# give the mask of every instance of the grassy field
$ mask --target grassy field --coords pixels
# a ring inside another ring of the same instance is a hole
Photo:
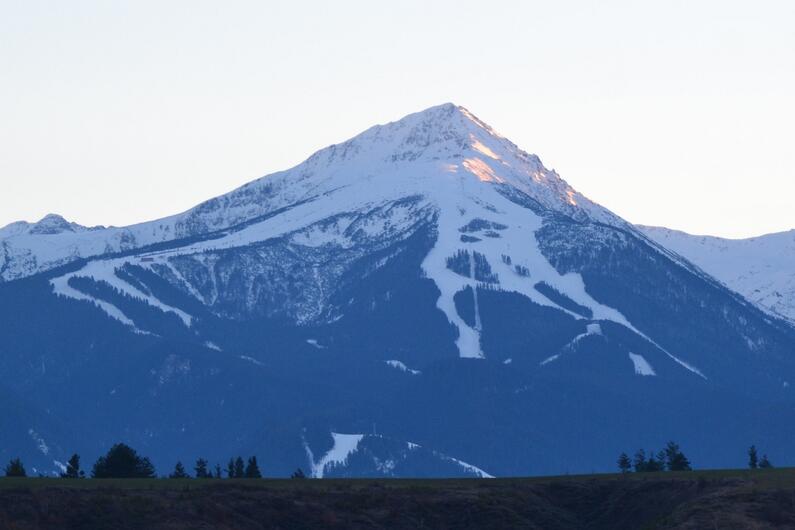
[[[299,480],[278,478],[248,479],[171,479],[165,478],[143,479],[88,479],[72,480],[36,477],[18,478],[0,477],[0,490],[6,489],[73,488],[82,489],[115,488],[131,490],[165,489],[176,490],[210,487],[221,485],[256,488],[301,488],[336,488],[342,486],[354,488],[364,488],[374,486],[397,488],[415,487],[424,488],[477,488],[484,484],[518,485],[537,484],[551,484],[559,482],[600,481],[654,481],[703,479],[713,481],[723,479],[735,479],[749,482],[758,487],[795,487],[795,468],[772,468],[768,469],[722,469],[675,472],[630,473],[624,474],[614,473],[483,479],[348,479]]]
[[[523,478],[448,480],[301,480],[279,479],[245,480],[148,479],[138,480],[71,480],[42,478],[0,479],[0,527],[21,530],[45,528],[144,528],[151,529],[212,528],[246,529],[265,528],[535,528],[551,529],[690,528],[795,528],[795,468],[763,470],[713,470],[673,473],[609,474]]]

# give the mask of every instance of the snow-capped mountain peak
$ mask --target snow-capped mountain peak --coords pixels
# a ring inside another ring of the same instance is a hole
[[[479,469],[443,455],[454,455],[499,475],[581,469],[590,461],[611,462],[620,447],[649,447],[652,442],[638,433],[659,433],[660,424],[700,445],[699,463],[726,465],[748,441],[748,432],[723,428],[759,422],[771,434],[792,423],[795,327],[760,311],[686,260],[580,195],[554,173],[461,107],[445,104],[369,130],[345,142],[321,150],[296,167],[264,177],[172,217],[123,228],[80,230],[55,217],[42,222],[43,234],[17,224],[15,236],[0,237],[0,277],[10,280],[71,262],[44,275],[0,285],[1,369],[16,375],[1,392],[5,416],[14,420],[13,450],[37,440],[56,432],[76,433],[58,443],[91,455],[90,444],[125,432],[137,446],[160,440],[157,461],[173,463],[176,454],[215,455],[251,450],[253,440],[263,440],[274,466],[310,465],[313,474],[480,474]],[[66,430],[52,420],[84,407],[100,406],[95,416],[123,418],[135,406],[135,423],[83,421]],[[235,426],[238,446],[204,433],[203,426],[221,421]],[[36,395],[42,424],[29,422],[15,396]],[[205,421],[174,423],[173,418],[194,418],[198,405]],[[582,439],[601,439],[604,443],[582,445]],[[52,454],[64,453],[48,441]]]
[[[34,234],[55,234],[67,231],[72,232],[86,229],[86,228],[74,223],[70,223],[60,215],[50,213],[29,228],[29,233]]]
[[[533,235],[552,214],[624,227],[624,221],[577,193],[555,173],[547,170],[536,156],[525,153],[461,107],[445,104],[372,128],[346,142],[323,149],[290,170],[262,178],[172,219],[175,234],[189,236],[224,230],[214,238],[176,245],[143,262],[143,267],[156,269],[155,260],[175,264],[190,256],[203,256],[199,268],[211,269],[218,253],[284,239],[304,249],[361,249],[369,253],[387,242],[408,239],[419,224],[432,225],[436,241],[421,263],[423,273],[441,292],[436,304],[458,332],[457,347],[461,357],[483,358],[479,317],[468,323],[456,308],[456,296],[470,289],[475,294],[474,305],[478,311],[477,287],[485,283],[522,295],[541,306],[557,308],[579,319],[609,320],[642,335],[617,309],[597,302],[584,288],[583,280],[575,274],[562,274],[547,260]],[[190,326],[191,316],[139,290],[116,273],[140,259],[122,258],[92,262],[79,270],[51,280],[57,294],[85,301],[87,294],[73,288],[73,282],[85,277],[105,282],[119,291],[180,316]],[[313,278],[302,280],[304,294],[318,290],[305,300],[292,296],[288,316],[301,324],[322,321],[339,310],[328,296],[344,269],[321,268],[312,271]],[[257,272],[248,266],[238,272],[252,292],[243,297],[243,313],[259,311]],[[565,307],[567,302],[555,301],[555,291],[586,310],[587,318]],[[128,325],[133,321],[118,307],[104,306],[107,314]],[[672,359],[691,372],[704,377],[699,370],[667,352]],[[147,225],[130,228],[148,238]],[[200,297],[211,305],[219,293]],[[191,274],[177,269],[178,275]],[[201,286],[187,284],[197,291]]]
[[[554,172],[544,167],[538,156],[523,151],[465,108],[447,102],[407,116],[397,121],[375,126],[341,144],[330,146],[315,153],[305,163],[308,170],[318,171],[325,167],[343,164],[361,168],[363,174],[381,167],[403,167],[420,164],[431,164],[440,169],[432,175],[438,178],[449,178],[450,174],[497,184],[507,184],[529,195],[545,207],[571,214],[580,215],[585,212],[604,219],[615,218],[577,192]],[[353,171],[347,175],[353,178],[357,172]]]
[[[481,195],[479,190],[494,187],[519,199],[579,220],[594,220],[615,225],[625,225],[622,220],[577,192],[554,172],[545,168],[538,157],[521,150],[463,107],[448,103],[406,116],[398,121],[375,126],[344,142],[319,150],[298,166],[257,179],[225,195],[211,199],[182,214],[123,228],[88,229],[51,214],[37,223],[15,223],[0,230],[0,279],[9,280],[42,271],[75,259],[209,233],[248,223],[286,207],[311,200],[317,208],[319,198],[334,195],[333,208],[350,211],[410,196],[442,197],[456,190],[470,189],[469,195]]]
[[[272,210],[294,203],[364,184],[366,189],[356,197],[380,200],[387,195],[427,194],[443,188],[452,180],[462,185],[469,180],[511,189],[547,209],[582,220],[589,219],[621,226],[625,224],[622,220],[577,192],[555,172],[545,168],[538,157],[525,152],[499,134],[463,107],[448,103],[409,115],[397,121],[375,126],[344,142],[321,149],[294,168],[260,178],[216,199],[209,200],[186,214],[187,219],[178,221],[177,229],[184,224],[216,229],[247,220]]]
[[[21,221],[15,222],[0,228],[0,237],[8,237],[26,234],[52,235],[67,232],[77,232],[86,230],[87,228],[79,224],[70,222],[58,214],[49,213],[36,223],[29,223],[25,221]]]

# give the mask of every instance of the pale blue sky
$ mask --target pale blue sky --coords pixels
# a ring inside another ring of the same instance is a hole
[[[83,224],[129,224],[175,213],[262,175],[294,165],[319,148],[342,141],[363,129],[448,100],[464,106],[526,150],[535,153],[580,191],[629,220],[733,238],[795,228],[795,2],[790,0],[590,1],[355,1],[315,2],[213,1],[0,1],[0,226],[17,219],[35,220],[52,211]]]

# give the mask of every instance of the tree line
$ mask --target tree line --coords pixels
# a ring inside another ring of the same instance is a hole
[[[619,469],[622,473],[627,473],[633,470],[637,472],[676,471],[680,471],[693,470],[689,460],[680,449],[678,444],[670,440],[665,448],[657,452],[650,451],[648,455],[644,449],[639,449],[635,454],[633,460],[623,451],[619,456],[617,462]]]
[[[689,460],[680,449],[679,445],[673,441],[669,441],[665,448],[657,452],[651,451],[647,454],[644,449],[639,449],[631,459],[624,451],[620,454],[617,460],[617,465],[620,473],[639,472],[682,471],[689,471],[693,469]],[[766,469],[774,467],[765,453],[761,458],[759,458],[757,448],[753,444],[748,451],[748,468],[753,469]]]
[[[91,478],[157,478],[156,471],[149,458],[141,456],[131,447],[122,443],[117,443],[111,447],[107,454],[98,458],[91,468]],[[618,456],[617,465],[621,473],[637,472],[688,471],[692,470],[692,465],[677,443],[669,441],[664,448],[656,452],[639,449],[631,459],[624,451]],[[178,461],[168,478],[181,479],[195,478],[200,479],[218,479],[225,478],[240,479],[257,479],[263,477],[255,455],[245,461],[239,456],[230,458],[224,471],[218,463],[212,468],[206,459],[198,457],[194,467],[194,475],[189,474],[182,462]],[[774,467],[766,454],[759,456],[756,446],[752,445],[748,450],[748,468],[753,469],[768,469]],[[86,473],[81,468],[80,457],[75,453],[68,461],[60,478],[86,478]],[[27,472],[20,458],[13,458],[4,469],[6,477],[27,477]],[[300,479],[307,478],[302,469],[298,468],[292,475],[292,478]]]
[[[99,457],[92,467],[90,474],[91,478],[157,478],[156,470],[150,459],[139,455],[135,449],[123,443],[114,444],[106,455]],[[241,479],[258,479],[263,477],[255,455],[245,461],[239,456],[230,458],[225,470],[226,478]],[[222,479],[224,473],[218,463],[211,469],[208,461],[203,458],[198,458],[194,467],[195,478],[204,479]],[[80,456],[75,453],[68,461],[60,478],[86,478],[86,472],[81,469]],[[27,472],[20,458],[13,458],[5,468],[5,477],[27,477]],[[183,479],[193,478],[188,472],[182,462],[178,461],[168,478]],[[300,468],[293,473],[292,478],[307,478]]]

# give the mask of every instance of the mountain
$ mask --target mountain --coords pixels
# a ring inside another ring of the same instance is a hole
[[[0,457],[19,454],[43,471],[54,469],[75,450],[88,462],[121,439],[150,457],[161,470],[201,456],[220,463],[237,454],[258,454],[266,474],[287,476],[298,467],[316,474],[326,471],[363,476],[469,476],[476,472],[496,476],[607,470],[618,453],[678,440],[697,466],[743,465],[745,448],[754,442],[783,464],[794,429],[795,328],[756,307],[675,252],[656,243],[616,215],[576,192],[560,177],[463,108],[448,103],[369,130],[343,143],[325,148],[292,169],[270,175],[172,217],[128,227],[37,233],[19,229],[3,237],[5,282],[0,283],[0,373],[15,375],[0,382],[7,437]]]
[[[742,239],[728,239],[710,236],[697,236],[666,228],[638,226],[642,232],[661,245],[681,255],[729,287],[772,314],[795,322],[795,230]]]

